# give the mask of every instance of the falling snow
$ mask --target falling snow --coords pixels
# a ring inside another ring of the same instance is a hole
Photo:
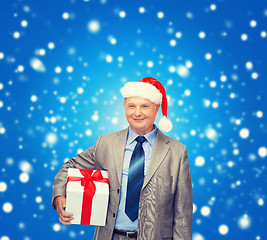
[[[187,146],[194,195],[193,216],[193,240],[222,239],[267,239],[266,224],[266,169],[267,149],[266,106],[267,18],[267,9],[263,1],[248,1],[244,4],[239,1],[171,1],[167,4],[163,1],[117,1],[97,0],[67,1],[65,5],[49,0],[45,1],[6,1],[0,17],[3,26],[1,30],[0,61],[1,76],[0,83],[0,140],[1,144],[0,181],[0,240],[22,239],[27,240],[40,238],[40,232],[46,232],[46,239],[92,239],[94,227],[66,226],[59,222],[56,212],[51,209],[51,195],[53,180],[63,163],[94,144],[98,136],[128,127],[124,112],[123,101],[119,90],[125,82],[138,80],[146,76],[158,78],[166,88],[168,103],[168,116],[174,125],[169,135]]]
[[[92,33],[98,33],[100,30],[101,26],[99,21],[97,20],[91,20],[88,24],[88,30]]]
[[[30,60],[30,64],[31,66],[35,71],[44,72],[46,71],[46,67],[45,66],[41,60],[37,58],[33,58]]]

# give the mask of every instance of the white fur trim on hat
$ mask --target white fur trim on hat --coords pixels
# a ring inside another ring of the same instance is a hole
[[[154,86],[152,84],[141,82],[129,82],[125,84],[123,88],[120,90],[124,98],[133,97],[140,97],[145,98],[156,104],[161,104],[162,102],[162,95],[158,89]]]
[[[172,128],[173,125],[172,125],[171,121],[164,116],[159,122],[159,127],[162,131],[167,132],[169,132]]]

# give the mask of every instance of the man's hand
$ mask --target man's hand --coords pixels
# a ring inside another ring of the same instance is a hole
[[[65,211],[66,205],[66,198],[62,196],[59,196],[55,198],[55,202],[57,211],[59,217],[59,221],[64,224],[66,225],[70,225],[71,224],[70,221],[74,219],[72,213],[68,213]]]

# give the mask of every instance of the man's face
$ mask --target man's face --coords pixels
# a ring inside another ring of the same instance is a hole
[[[144,135],[148,133],[153,130],[153,124],[155,120],[157,113],[159,109],[159,105],[157,105],[153,103],[147,99],[139,97],[129,97],[124,100],[124,104],[126,116],[128,122],[130,126],[134,131],[140,135]]]

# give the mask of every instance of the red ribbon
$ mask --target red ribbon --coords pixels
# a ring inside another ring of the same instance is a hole
[[[103,178],[102,174],[100,170],[96,170],[93,174],[93,170],[89,169],[79,169],[81,173],[84,177],[74,177],[72,176],[68,177],[67,182],[72,181],[81,181],[81,186],[84,186],[84,190],[82,207],[81,220],[81,224],[89,225],[90,223],[92,204],[92,200],[95,194],[96,188],[94,181],[106,183],[108,184],[109,183],[108,178]]]

